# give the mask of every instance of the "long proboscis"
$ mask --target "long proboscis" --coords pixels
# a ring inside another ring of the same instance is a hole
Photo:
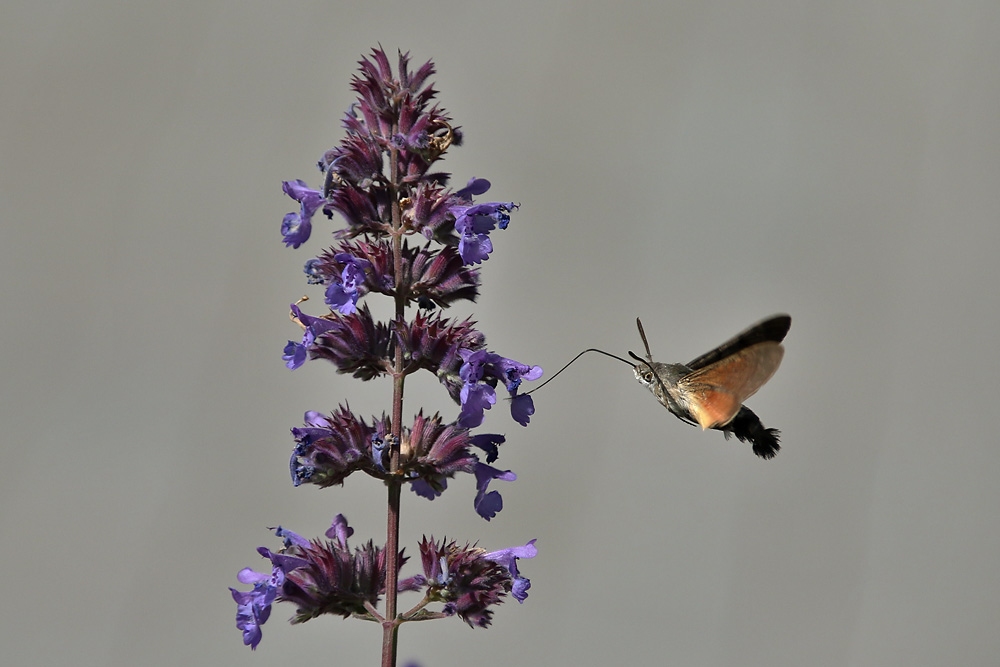
[[[597,352],[625,363],[631,367],[635,365],[633,363],[621,357],[596,348],[588,348],[578,354],[558,371],[539,386],[534,388],[530,391],[524,393],[523,395],[528,395],[537,391],[556,378],[561,373],[582,356],[588,352]]]

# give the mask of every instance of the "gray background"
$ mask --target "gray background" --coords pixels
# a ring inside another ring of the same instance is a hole
[[[484,269],[485,293],[472,309],[493,349],[553,372],[580,348],[595,346],[621,354],[640,347],[633,320],[641,315],[659,360],[686,361],[773,311],[794,315],[783,368],[749,404],[785,437],[774,461],[757,461],[747,447],[686,426],[664,411],[617,361],[589,356],[537,396],[537,414],[527,430],[495,408],[484,428],[509,435],[501,462],[521,478],[502,486],[507,508],[490,524],[473,514],[471,479],[461,479],[435,503],[404,495],[404,544],[428,532],[499,548],[538,537],[540,556],[522,567],[534,583],[526,605],[504,604],[488,632],[453,621],[403,626],[400,655],[431,667],[468,664],[887,665],[998,665],[1000,448],[996,442],[1000,171],[1000,4],[983,2],[650,3],[6,2],[0,12],[3,434],[0,642],[6,664],[107,665],[377,663],[378,628],[331,618],[289,628],[290,606],[277,606],[256,655],[241,645],[228,590],[240,567],[262,565],[254,547],[276,543],[263,527],[279,523],[318,536],[337,512],[346,513],[361,539],[383,539],[383,488],[367,479],[351,478],[344,489],[293,488],[288,479],[289,431],[307,409],[329,410],[345,399],[362,415],[388,410],[389,382],[358,383],[317,362],[290,374],[279,361],[285,340],[298,334],[286,316],[288,303],[308,292],[299,267],[321,247],[322,231],[299,253],[281,246],[278,223],[294,205],[280,193],[281,179],[318,179],[311,165],[338,137],[356,60],[377,43],[437,61],[440,96],[468,137],[444,164],[460,184],[473,175],[493,180],[491,195],[523,204]],[[409,382],[408,406],[456,412],[432,378]]]

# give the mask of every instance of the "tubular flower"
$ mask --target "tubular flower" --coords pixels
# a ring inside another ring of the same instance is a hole
[[[502,471],[485,464],[477,463],[475,471],[477,490],[474,506],[478,514],[488,521],[501,511],[503,506],[501,494],[496,491],[487,491],[490,482],[495,479],[506,481],[513,481],[517,479],[516,475],[510,471]]]
[[[365,284],[365,271],[371,268],[371,263],[364,259],[356,258],[347,253],[337,253],[333,259],[343,265],[339,281],[331,283],[326,290],[325,301],[334,309],[345,315],[353,314],[356,310],[356,304],[360,294],[360,289]]]
[[[506,229],[510,220],[509,212],[517,208],[517,204],[497,202],[468,206],[456,206],[451,209],[455,219],[454,228],[460,239],[458,249],[465,264],[477,264],[486,260],[494,248],[488,234],[495,228]]]
[[[312,317],[302,312],[296,303],[290,306],[292,319],[300,324],[303,328],[303,335],[300,344],[290,340],[284,350],[283,359],[289,369],[293,370],[299,367],[305,362],[309,352],[309,348],[313,345],[317,336],[334,327],[335,323],[328,319]]]
[[[504,566],[508,571],[513,580],[511,593],[513,597],[523,604],[528,595],[527,591],[530,587],[530,580],[520,576],[516,563],[518,559],[529,559],[537,556],[537,549],[533,544],[537,541],[533,539],[523,546],[510,548],[485,554],[484,558],[492,560]]]
[[[254,588],[250,591],[243,592],[230,588],[234,600],[237,604],[237,628],[243,632],[244,644],[256,648],[262,638],[261,627],[270,615],[271,605],[282,590],[288,574],[296,568],[308,565],[308,561],[288,555],[272,552],[263,546],[257,550],[264,557],[270,559],[272,566],[271,573],[258,573],[249,568],[245,568],[238,573],[237,578],[240,583],[253,584]]]
[[[495,386],[502,381],[511,397],[511,413],[515,420],[526,426],[535,409],[530,396],[517,394],[522,380],[535,380],[541,377],[543,370],[537,366],[528,366],[483,350],[458,349],[458,354],[464,362],[458,372],[463,384],[460,394],[461,411],[458,423],[468,428],[474,428],[482,423],[484,416],[484,410],[490,409],[496,402]]]
[[[304,181],[300,180],[283,182],[283,190],[290,197],[300,203],[300,211],[286,214],[282,222],[281,230],[286,246],[296,249],[310,238],[312,227],[312,218],[315,213],[324,203],[323,195],[315,190],[309,189]]]

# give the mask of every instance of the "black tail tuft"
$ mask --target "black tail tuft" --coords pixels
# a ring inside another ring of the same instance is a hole
[[[779,440],[780,430],[772,428],[765,428],[755,413],[743,405],[740,410],[734,418],[721,429],[727,438],[733,433],[740,441],[751,443],[754,452],[757,456],[767,460],[773,458],[780,449]]]

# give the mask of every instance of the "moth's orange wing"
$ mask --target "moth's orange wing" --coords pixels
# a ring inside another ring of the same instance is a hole
[[[698,384],[688,389],[689,393],[687,407],[703,430],[728,423],[738,413],[742,403],[734,394],[720,388],[705,384]]]
[[[772,377],[780,365],[784,350],[780,344],[772,341],[766,341],[751,346],[685,376],[678,381],[678,389],[687,402],[689,410],[702,428],[706,429],[727,424],[739,412],[741,405]]]

